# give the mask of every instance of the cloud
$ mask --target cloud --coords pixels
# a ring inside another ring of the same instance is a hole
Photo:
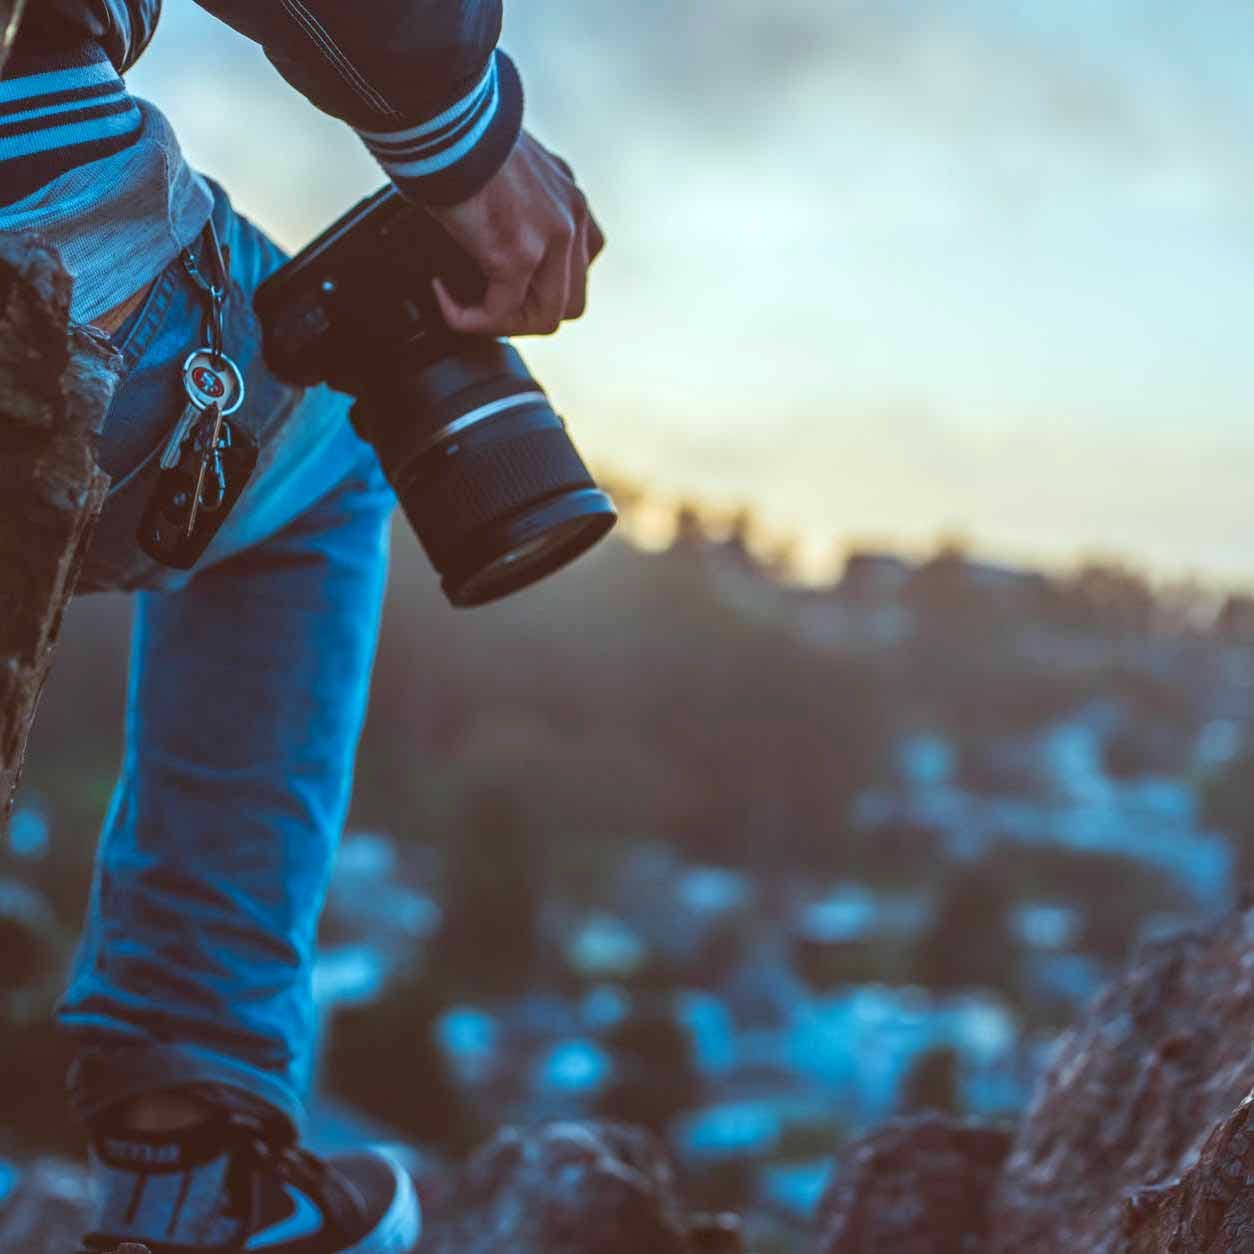
[[[1132,173],[1165,166],[1218,165],[1227,176],[1251,177],[1244,141],[1250,118],[1216,109],[1217,86],[1205,36],[1254,47],[1254,15],[1231,0],[1197,0],[1183,22],[1174,0],[1058,0],[954,0],[924,5],[911,0],[651,0],[528,1],[509,10],[507,33],[535,93],[553,105],[567,132],[601,133],[619,144],[623,125],[647,131],[668,145],[697,147],[814,142],[824,130],[871,129],[885,145],[937,143],[989,163],[1000,148],[1055,148]]]

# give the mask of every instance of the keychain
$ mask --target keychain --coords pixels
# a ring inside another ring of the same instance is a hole
[[[241,371],[224,350],[224,308],[227,291],[227,264],[211,221],[206,228],[206,250],[214,271],[214,280],[206,279],[194,254],[185,249],[182,260],[187,273],[207,297],[205,328],[206,346],[191,351],[182,367],[182,382],[187,401],[162,452],[159,478],[140,522],[138,541],[143,550],[160,563],[178,569],[191,569],[213,539],[255,468],[258,452],[255,444],[226,420],[244,404],[245,386]]]

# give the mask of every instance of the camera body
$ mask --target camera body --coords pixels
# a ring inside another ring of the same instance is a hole
[[[299,385],[326,383],[357,398],[352,420],[360,435],[371,443],[453,606],[470,607],[502,598],[562,568],[601,540],[617,522],[613,504],[592,478],[543,389],[508,341],[458,335],[446,327],[431,286],[437,274],[459,299],[474,304],[486,287],[474,263],[429,214],[389,187],[359,204],[260,286],[255,297],[267,363],[279,376]]]

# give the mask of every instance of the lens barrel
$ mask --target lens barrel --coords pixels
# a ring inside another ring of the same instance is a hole
[[[472,607],[500,599],[560,569],[602,540],[618,519],[611,500],[597,486],[548,399],[515,349],[505,341],[475,340],[456,355],[395,377],[388,388],[362,397],[352,415],[361,437],[372,443],[410,523],[439,574],[446,596],[455,607]]]

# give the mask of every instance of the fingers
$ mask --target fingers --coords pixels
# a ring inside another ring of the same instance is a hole
[[[598,222],[589,214],[589,265],[597,259],[606,247],[606,238]]]
[[[432,212],[471,254],[488,282],[483,296],[476,305],[461,304],[441,281],[434,282],[435,295],[449,328],[466,335],[548,335],[556,331],[564,321],[582,316],[588,304],[588,270],[605,246],[605,238],[567,164],[525,135],[507,166],[479,197],[466,204]]]
[[[461,334],[474,335],[526,333],[519,329],[525,316],[536,273],[545,256],[542,244],[508,248],[484,265],[488,285],[478,305],[465,305],[455,299],[441,279],[435,279],[434,286],[442,313],[450,329]]]
[[[580,225],[573,256],[573,262],[570,271],[566,302],[566,318],[573,320],[582,317],[587,308],[588,290],[588,272],[591,260],[589,253],[589,228],[592,216],[587,215]]]
[[[587,308],[588,268],[605,243],[591,215],[585,212],[580,222],[569,220],[553,231],[549,248],[535,262],[535,247],[512,249],[489,280],[485,294],[476,306],[459,303],[440,279],[433,284],[441,312],[449,328],[460,334],[477,335],[545,336],[554,334],[564,321],[580,318]]]
[[[569,297],[574,260],[572,256],[573,240],[563,240],[548,253],[534,279],[523,309],[521,327],[513,334],[524,335],[551,335],[556,333],[565,319],[569,317]]]

